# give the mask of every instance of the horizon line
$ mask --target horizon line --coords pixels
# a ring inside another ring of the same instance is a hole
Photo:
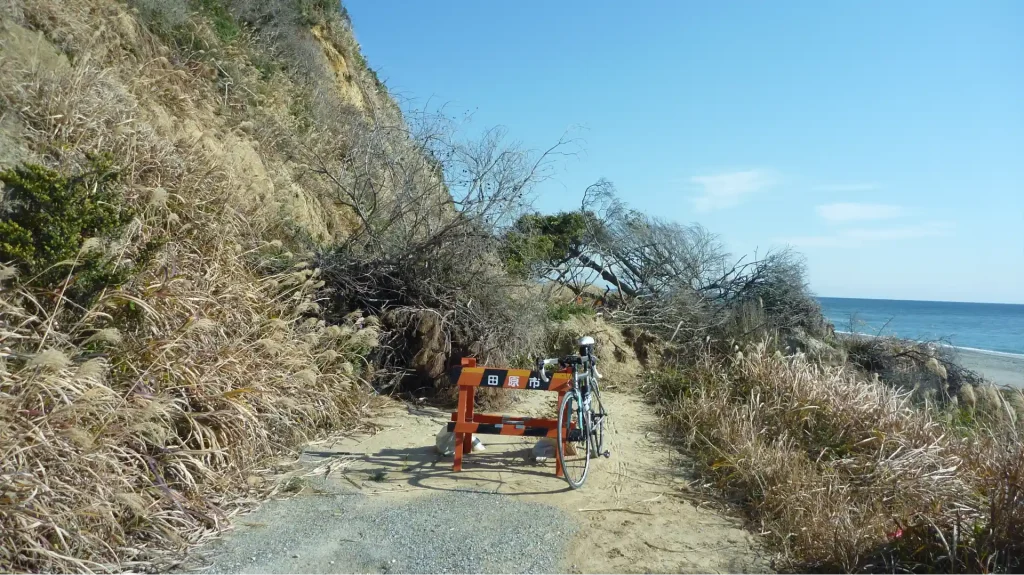
[[[896,301],[922,303],[943,303],[966,304],[999,305],[1024,306],[1024,302],[1017,303],[1011,302],[981,301],[934,300],[908,299],[873,297],[855,297],[833,296],[815,295],[816,298],[861,300],[878,301]]]

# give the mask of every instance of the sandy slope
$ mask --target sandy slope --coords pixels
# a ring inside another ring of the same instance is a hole
[[[651,408],[631,394],[605,392],[611,421],[606,443],[613,457],[593,461],[587,482],[582,490],[572,490],[553,474],[553,462],[534,464],[527,458],[534,440],[482,435],[487,450],[466,456],[462,473],[451,472],[451,458],[437,456],[433,439],[449,415],[433,409],[416,409],[397,402],[377,420],[380,430],[374,435],[348,438],[309,447],[303,458],[320,467],[319,477],[348,495],[367,495],[374,512],[369,515],[355,508],[347,511],[351,521],[364,521],[369,527],[360,528],[364,548],[332,544],[340,529],[350,530],[341,511],[336,529],[326,524],[310,530],[293,545],[295,552],[284,549],[274,557],[265,559],[252,552],[294,532],[295,513],[289,513],[289,506],[304,506],[314,513],[335,504],[324,500],[311,507],[302,497],[275,503],[275,512],[260,515],[257,529],[244,526],[207,551],[217,570],[255,572],[329,572],[351,570],[387,571],[388,566],[362,560],[384,547],[396,526],[387,524],[396,516],[400,522],[431,524],[429,514],[439,514],[435,498],[444,497],[445,513],[474,517],[473,521],[457,521],[443,537],[466,538],[468,548],[499,545],[504,543],[480,543],[480,534],[513,529],[532,558],[540,547],[556,555],[547,567],[570,572],[715,572],[764,571],[769,567],[753,536],[735,520],[703,505],[688,490],[688,478],[682,474],[683,465],[659,436]],[[541,523],[529,528],[511,527],[518,518],[505,516],[463,492],[468,490],[486,492],[531,508],[522,510]],[[446,564],[432,556],[431,569],[502,571],[530,570],[526,563],[507,562],[489,567],[456,557]],[[554,411],[552,394],[525,394],[512,411],[517,414],[550,416]],[[558,529],[559,533],[576,532],[569,541],[545,545],[541,534]],[[414,558],[404,558],[394,569],[411,571],[423,568]],[[442,544],[416,542],[428,548],[425,553],[441,553]],[[535,511],[537,504],[558,513],[559,520]],[[456,510],[465,498],[468,510]],[[574,527],[565,531],[562,522]]]

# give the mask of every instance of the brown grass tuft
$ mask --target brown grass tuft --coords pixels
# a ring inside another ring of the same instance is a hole
[[[696,458],[698,469],[715,487],[745,509],[758,528],[781,553],[781,568],[805,571],[1007,571],[1018,567],[1024,534],[1020,529],[1024,515],[1022,444],[1012,424],[986,425],[952,412],[917,406],[911,399],[912,392],[869,381],[843,368],[823,368],[800,357],[784,358],[760,344],[723,360],[706,353],[691,367],[654,376],[649,383],[665,409],[670,423]]]

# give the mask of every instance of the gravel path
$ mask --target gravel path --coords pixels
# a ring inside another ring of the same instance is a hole
[[[214,573],[534,573],[546,572],[603,573],[662,573],[767,572],[770,568],[756,537],[744,529],[740,520],[704,505],[704,498],[691,492],[684,462],[659,434],[657,415],[636,394],[607,391],[604,397],[612,414],[605,437],[613,458],[593,461],[585,487],[574,490],[554,474],[554,461],[536,463],[530,457],[536,438],[492,435],[482,437],[487,449],[467,455],[462,472],[452,472],[452,458],[437,454],[434,436],[451,418],[447,411],[395,403],[374,417],[375,433],[333,438],[307,446],[302,458],[303,493],[289,499],[267,502],[254,512],[234,519],[235,530],[197,550],[182,571]],[[551,394],[529,394],[513,406],[516,414],[549,417],[555,408]]]
[[[203,551],[204,558],[213,564],[203,571],[214,573],[393,573],[539,573],[565,570],[560,564],[566,553],[565,546],[577,528],[570,516],[556,507],[522,501],[510,496],[476,492],[432,492],[398,500],[373,497],[324,484],[316,486],[328,493],[266,503],[260,510],[243,518],[237,531]]]

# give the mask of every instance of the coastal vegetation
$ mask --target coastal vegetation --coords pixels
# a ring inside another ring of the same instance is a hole
[[[647,396],[709,494],[736,507],[777,554],[776,569],[807,571],[1014,571],[1024,551],[1024,444],[1019,437],[1024,400],[1019,391],[999,390],[958,365],[944,348],[886,338],[837,337],[808,288],[802,258],[787,250],[745,257],[728,253],[715,235],[700,225],[665,221],[631,208],[605,179],[582,191],[579,210],[540,214],[530,204],[536,186],[574,141],[562,139],[540,153],[518,147],[497,127],[472,138],[442,112],[402,110],[361,54],[345,12],[323,0],[11,0],[0,7],[0,321],[0,572],[170,570],[186,550],[223,530],[233,516],[265,498],[301,488],[306,470],[296,462],[301,445],[325,434],[359,428],[384,394],[444,403],[452,398],[447,372],[464,355],[492,364],[528,367],[536,356],[568,351],[575,336],[595,335],[611,385]]]

